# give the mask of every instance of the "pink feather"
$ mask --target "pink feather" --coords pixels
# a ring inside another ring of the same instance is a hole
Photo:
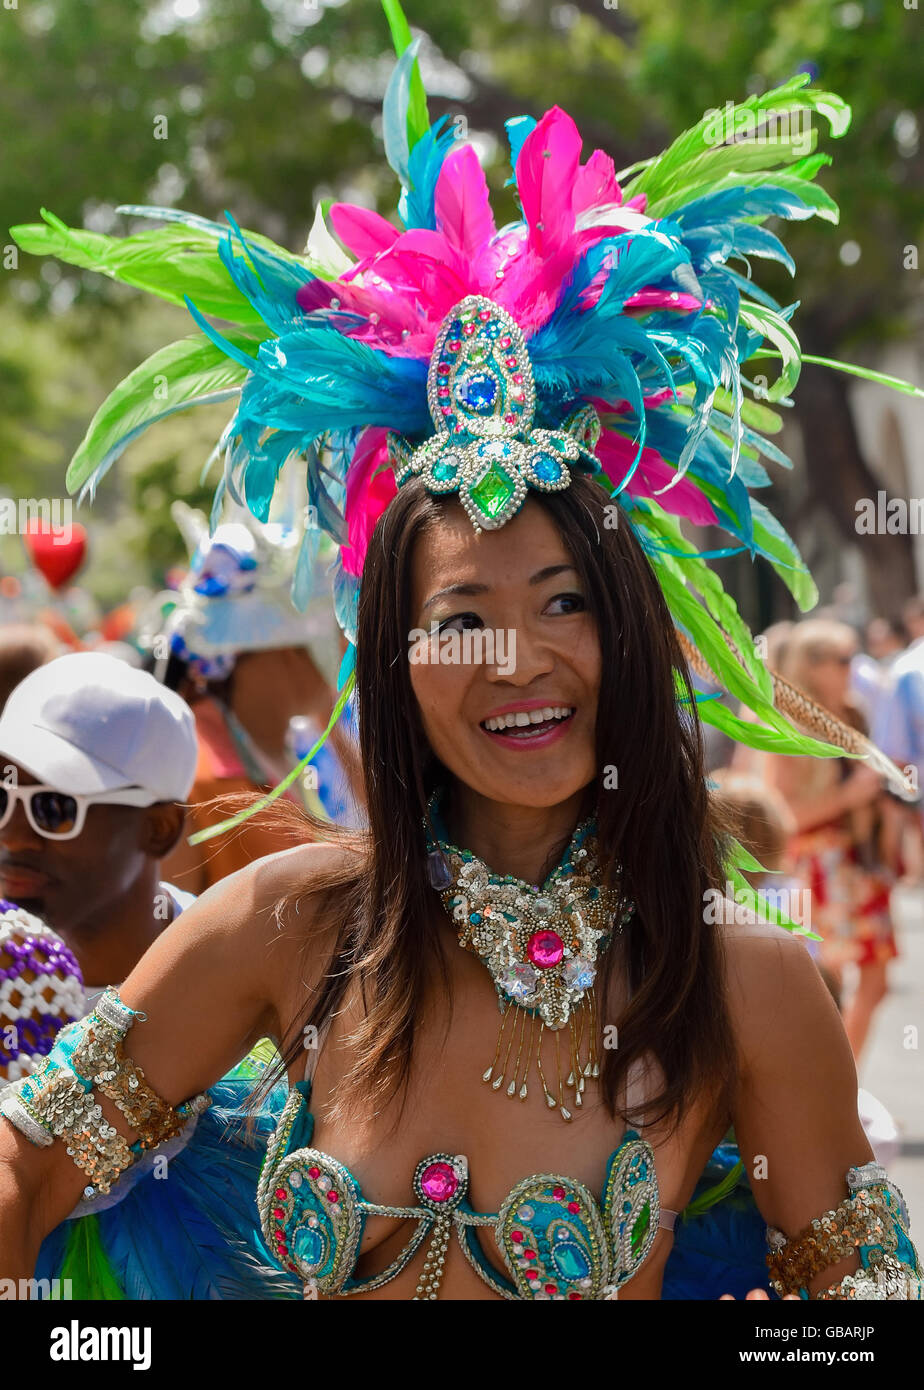
[[[493,214],[490,206],[488,185],[478,157],[471,145],[462,145],[447,156],[440,171],[435,190],[434,209],[437,229],[444,235],[448,243],[470,261],[474,262],[488,245],[496,230]]]
[[[375,255],[391,246],[400,234],[398,229],[375,211],[347,203],[333,203],[329,210],[329,218],[334,231],[340,240],[350,251],[361,259]]]
[[[644,447],[638,467],[626,487],[627,494],[636,497],[652,497],[670,514],[685,517],[697,525],[717,524],[717,517],[709,501],[691,479],[685,477],[662,496],[657,496],[658,490],[676,476],[676,471],[654,448]],[[607,476],[616,487],[620,484],[631,466],[638,446],[633,440],[604,428],[596,447],[595,452]]]
[[[387,462],[387,429],[377,426],[367,428],[362,432],[349,467],[346,485],[345,515],[347,524],[348,543],[341,547],[341,560],[346,571],[357,576],[361,575],[369,541],[380,516],[398,491],[393,471],[387,467],[377,474],[376,469]]]
[[[574,232],[574,215],[572,209],[572,190],[578,172],[582,139],[573,118],[554,105],[540,120],[524,141],[516,165],[516,183],[524,218],[529,229],[529,247],[541,255],[548,256],[568,245]]]
[[[615,175],[614,161],[601,150],[595,150],[586,164],[580,167],[575,178],[572,191],[572,211],[575,216],[588,209],[606,204],[622,204],[622,192]]]

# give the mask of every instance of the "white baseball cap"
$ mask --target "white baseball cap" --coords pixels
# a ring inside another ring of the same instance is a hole
[[[0,755],[18,764],[43,784],[73,795],[89,795],[133,786],[149,790],[153,801],[185,801],[192,787],[197,761],[197,743],[194,716],[184,700],[149,675],[108,654],[81,651],[60,656],[30,673],[11,693],[0,717]]]

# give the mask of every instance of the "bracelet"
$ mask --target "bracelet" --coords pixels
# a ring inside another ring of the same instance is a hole
[[[814,1296],[819,1300],[907,1300],[920,1301],[924,1295],[924,1288],[921,1278],[910,1272],[904,1264],[891,1255],[885,1254],[867,1268],[860,1269]]]
[[[862,1267],[815,1296],[819,1298],[921,1298],[921,1270],[917,1253],[906,1231],[907,1210],[900,1192],[889,1181],[884,1169],[876,1163],[850,1169],[846,1177],[850,1193],[836,1208],[821,1215],[791,1239],[773,1228],[767,1229],[770,1252],[767,1257],[771,1286],[780,1297],[792,1292],[808,1299],[808,1282],[826,1267],[857,1253]]]
[[[108,1192],[112,1183],[136,1158],[125,1138],[107,1122],[92,1090],[67,1065],[57,1065],[50,1054],[35,1073],[10,1088],[14,1094],[0,1101],[0,1111],[28,1138],[47,1146],[56,1138],[61,1138],[74,1162],[87,1176],[91,1185],[101,1192]],[[44,1136],[41,1140],[36,1140],[36,1130]]]
[[[111,1099],[138,1135],[140,1150],[149,1150],[180,1133],[191,1115],[207,1107],[209,1098],[200,1096],[175,1108],[160,1097],[146,1082],[143,1071],[123,1054],[124,1028],[109,1021],[115,1014],[112,1000],[107,1000],[103,1010],[97,1009],[86,1022],[84,1033],[73,1054],[71,1065],[78,1075],[88,1077],[101,1093]],[[115,1001],[122,1010],[125,1006],[116,997]]]
[[[146,1083],[143,1073],[123,1052],[124,1037],[136,1019],[147,1017],[123,1004],[114,988],[109,987],[87,1018],[60,1031],[53,1049],[35,1073],[10,1086],[0,1103],[0,1112],[32,1142],[44,1148],[58,1138],[64,1139],[69,1156],[88,1176],[94,1190],[108,1194],[113,1181],[146,1150],[154,1148],[181,1132],[192,1115],[202,1113],[212,1102],[206,1092],[176,1107],[171,1106]],[[113,1102],[139,1136],[132,1145],[105,1118],[93,1090],[94,1083]]]

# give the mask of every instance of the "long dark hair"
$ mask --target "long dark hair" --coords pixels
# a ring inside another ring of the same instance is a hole
[[[581,577],[600,641],[602,661],[596,728],[597,786],[588,788],[590,804],[596,803],[600,853],[607,883],[621,882],[638,909],[617,950],[606,952],[600,983],[600,1025],[616,1024],[618,1046],[601,1049],[603,1099],[615,1119],[631,1063],[649,1053],[660,1064],[662,1088],[644,1101],[647,1120],[677,1123],[692,1103],[705,1099],[724,1115],[735,1071],[733,1038],[726,1005],[721,938],[703,910],[708,891],[723,886],[722,830],[706,788],[701,731],[690,679],[659,584],[625,513],[617,515],[608,495],[594,480],[577,475],[565,492],[529,495],[551,515]],[[336,839],[361,852],[309,889],[336,941],[321,983],[283,1043],[283,1068],[302,1056],[305,1026],[320,1028],[341,1003],[351,980],[361,988],[363,1018],[350,1037],[352,1061],[337,1107],[405,1094],[424,998],[438,975],[452,1007],[441,933],[432,930],[436,897],[428,879],[422,821],[430,793],[447,772],[428,747],[411,684],[408,657],[412,552],[419,536],[457,502],[430,496],[416,480],[404,486],[379,520],[368,547],[358,609],[356,684],[361,755],[368,808],[368,833],[346,832],[311,821],[311,837]],[[620,1018],[607,1011],[617,963],[627,973],[631,999]]]

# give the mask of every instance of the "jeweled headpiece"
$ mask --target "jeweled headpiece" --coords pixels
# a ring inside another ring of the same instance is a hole
[[[838,137],[850,126],[850,108],[835,94],[814,89],[807,74],[704,117],[663,151],[618,175],[612,159],[597,148],[582,162],[582,136],[560,107],[506,121],[518,219],[497,228],[479,156],[444,115],[431,126],[411,32],[396,0],[385,8],[399,56],[383,102],[384,152],[401,185],[396,221],[345,202],[317,212],[304,254],[292,254],[263,236],[170,208],[123,206],[118,211],[164,224],[120,239],[68,228],[48,212],[43,224],[11,229],[22,249],[98,269],[188,308],[200,332],[158,351],[102,404],[68,470],[68,487],[92,494],[106,471],[145,426],[189,405],[239,398],[219,447],[225,467],[212,514],[216,525],[227,493],[265,522],[280,471],[292,459],[304,465],[307,528],[292,590],[304,599],[321,531],[338,544],[331,585],[336,618],[350,645],[340,670],[337,714],[352,690],[359,588],[368,539],[401,483],[419,475],[430,492],[456,494],[478,530],[495,530],[515,514],[528,491],[567,488],[575,466],[594,477],[644,547],[686,649],[721,690],[700,704],[701,718],[735,740],[778,752],[875,756],[868,744],[773,677],[708,558],[742,552],[768,560],[804,611],[817,602],[817,589],[792,540],[753,492],[770,483],[768,467],[790,463],[773,440],[802,365],[791,312],[764,292],[751,273],[765,259],[796,269],[780,238],[763,225],[769,218],[838,220],[837,204],[813,181],[830,157],[813,151],[821,118]],[[717,551],[699,552],[680,522],[724,529],[731,543]],[[781,361],[779,378],[765,385],[767,358]],[[903,776],[884,759],[878,767],[901,789]],[[923,392],[880,374],[860,373],[923,396]],[[794,721],[818,731],[825,742],[798,732]],[[812,154],[803,149],[806,122],[811,125]]]
[[[456,305],[441,325],[428,369],[427,398],[436,434],[414,449],[400,435],[388,435],[388,452],[399,487],[413,476],[421,476],[429,493],[456,493],[476,529],[498,529],[519,510],[529,487],[542,491],[559,491],[570,485],[570,464],[592,474],[601,470],[593,450],[601,431],[599,416],[592,405],[582,405],[570,411],[557,430],[533,428],[536,395],[528,349],[521,328],[500,305],[483,296],[471,295]]]

